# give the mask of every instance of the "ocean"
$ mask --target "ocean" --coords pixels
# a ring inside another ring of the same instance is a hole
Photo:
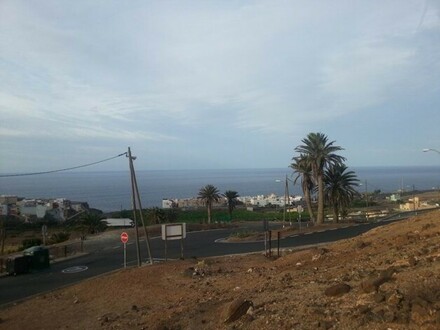
[[[242,196],[266,194],[274,193],[278,195],[284,195],[286,174],[289,179],[294,179],[292,172],[289,168],[280,169],[194,170],[137,170],[136,174],[143,207],[162,206],[162,198],[185,198],[196,197],[200,188],[208,184],[216,186],[222,193],[228,190],[235,190]],[[128,171],[107,171],[105,172],[61,172],[49,174],[30,176],[0,177],[0,195],[15,195],[28,198],[66,198],[73,201],[88,202],[90,207],[96,208],[106,212],[124,209],[131,209],[131,194],[130,177]],[[360,192],[379,190],[390,193],[400,190],[423,190],[438,189],[440,185],[440,166],[432,167],[422,167],[354,167],[349,169],[355,171],[362,185],[358,187]],[[299,182],[295,185],[289,181],[289,194],[302,195]]]

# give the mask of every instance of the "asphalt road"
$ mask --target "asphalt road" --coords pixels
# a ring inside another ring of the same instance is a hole
[[[55,263],[51,265],[50,269],[22,275],[0,277],[0,306],[5,306],[17,302],[28,297],[46,292],[76,283],[86,279],[119,269],[123,267],[123,245],[117,237],[94,245],[93,250],[83,256]],[[218,242],[227,237],[233,232],[237,232],[236,228],[186,233],[188,234],[184,242],[184,258],[202,258],[206,257],[264,251],[264,242],[228,243]],[[280,240],[280,248],[293,248],[308,245],[335,241],[356,236],[384,223],[379,222],[311,233],[287,238]],[[164,242],[159,238],[150,238],[152,255],[156,261],[164,259],[165,255]],[[134,242],[130,241],[127,245],[127,266],[137,266],[137,254]],[[180,241],[169,241],[168,246],[168,259],[174,259],[180,258]],[[144,263],[149,261],[145,241],[140,241],[141,259]],[[272,248],[276,247],[277,242],[273,241]],[[262,229],[260,223],[257,228]]]

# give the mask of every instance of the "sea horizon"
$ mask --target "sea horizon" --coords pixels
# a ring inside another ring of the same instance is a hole
[[[162,199],[189,198],[196,197],[200,188],[208,184],[212,184],[218,188],[221,193],[227,190],[235,190],[242,196],[266,195],[272,193],[279,195],[284,195],[284,181],[287,174],[289,180],[289,192],[293,195],[302,195],[299,182],[294,186],[290,180],[294,178],[292,169],[287,168],[253,168],[231,169],[203,169],[199,170],[185,169],[172,170],[166,169],[136,170],[136,174],[143,207],[161,206]],[[131,191],[129,170],[121,170],[69,171],[36,175],[0,177],[0,195],[14,195],[30,199],[37,198],[66,198],[73,201],[87,202],[92,207],[108,212],[124,209],[131,209]],[[362,186],[358,187],[361,192],[379,190],[386,193],[396,192],[400,190],[422,190],[437,189],[440,185],[440,166],[353,166],[348,169],[355,171]]]

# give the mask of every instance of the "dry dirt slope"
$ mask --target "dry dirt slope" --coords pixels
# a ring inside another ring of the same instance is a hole
[[[122,271],[32,299],[18,305],[0,311],[0,329],[7,329],[440,329],[440,211],[435,211],[428,214],[375,229],[359,237],[321,247],[295,252],[287,252],[278,260],[268,259],[259,254],[244,256],[215,258],[202,261],[187,260]]]

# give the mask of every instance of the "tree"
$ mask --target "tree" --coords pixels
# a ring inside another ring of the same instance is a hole
[[[227,200],[228,207],[228,211],[230,220],[232,220],[232,213],[234,209],[237,204],[237,199],[239,196],[237,192],[235,191],[227,190],[226,192],[225,190],[224,196]]]
[[[294,171],[297,175],[294,180],[294,185],[300,177],[301,179],[301,185],[304,196],[306,202],[309,215],[312,221],[314,222],[314,216],[312,206],[312,197],[311,199],[312,192],[315,186],[313,179],[312,170],[310,164],[307,160],[307,157],[302,154],[298,157],[293,157],[294,162],[290,166]]]
[[[359,181],[354,171],[348,171],[346,164],[336,164],[327,168],[324,175],[325,189],[325,195],[326,201],[333,207],[333,215],[335,222],[339,222],[339,213],[346,214],[346,209],[351,203],[358,193],[355,187],[357,187]]]
[[[344,149],[339,146],[334,145],[335,141],[328,142],[328,137],[322,133],[309,133],[302,141],[303,144],[296,147],[295,151],[304,155],[311,168],[313,176],[318,188],[318,202],[317,223],[320,224],[324,222],[324,182],[323,178],[325,169],[330,166],[342,163],[345,159],[345,158],[334,153]]]
[[[149,209],[147,214],[148,218],[151,221],[149,222],[155,224],[159,224],[165,222],[166,222],[166,217],[165,213],[161,208],[157,207],[154,207]]]
[[[79,220],[75,221],[76,226],[85,234],[93,234],[104,231],[107,227],[107,226],[102,220],[101,222],[102,218],[99,214],[93,213],[86,213],[82,215],[82,216]]]
[[[211,221],[211,216],[212,206],[213,202],[218,202],[220,198],[220,194],[218,190],[215,186],[209,184],[199,190],[198,197],[199,199],[203,200],[207,208],[208,216],[208,222],[210,225]]]

